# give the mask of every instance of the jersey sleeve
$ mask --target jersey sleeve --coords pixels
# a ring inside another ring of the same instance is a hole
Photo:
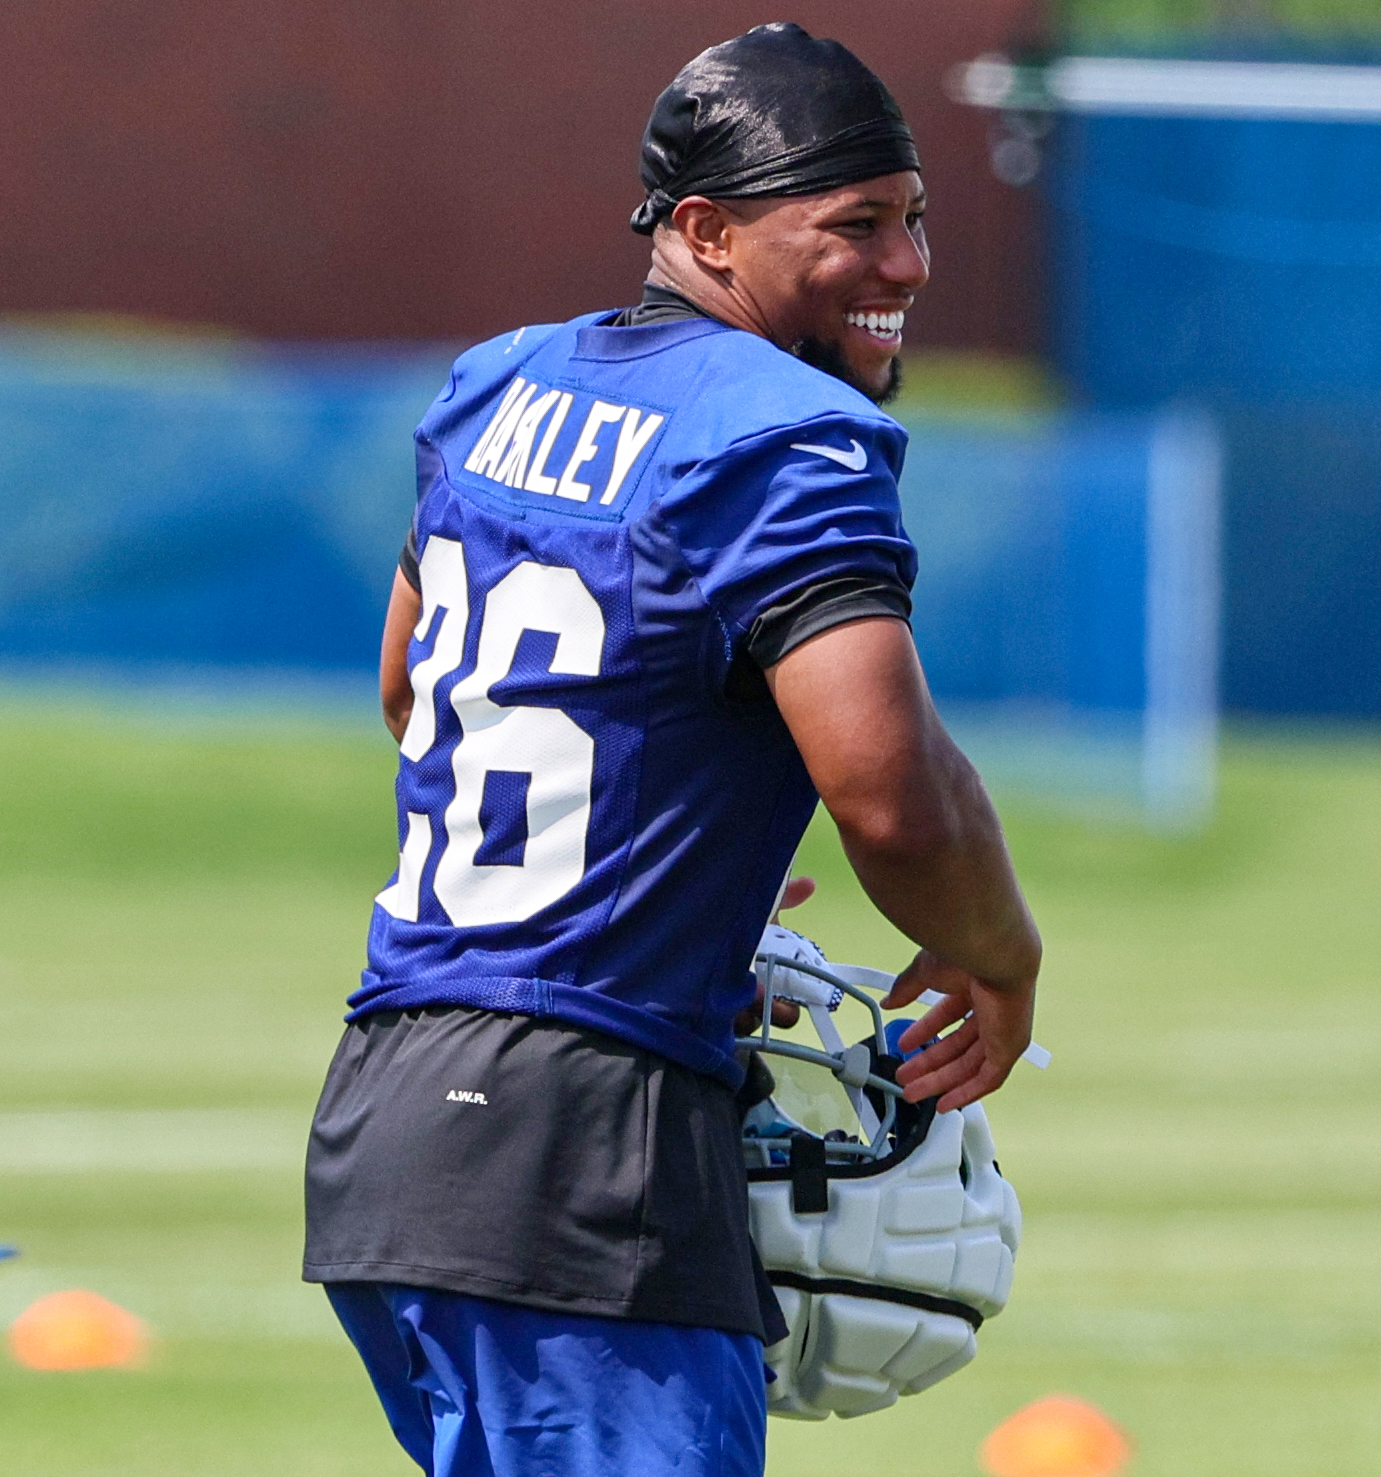
[[[407,582],[417,593],[421,594],[420,562],[418,552],[415,525],[410,525],[406,539],[399,556],[398,568]]]
[[[917,557],[902,524],[897,488],[906,435],[895,423],[831,415],[746,437],[683,475],[661,508],[703,596],[727,630],[736,648],[747,652],[760,667],[770,665],[798,643],[838,622],[872,614],[907,616]]]
[[[912,607],[909,593],[899,579],[860,575],[842,575],[821,581],[773,606],[756,618],[747,636],[746,651],[758,668],[767,669],[806,640],[837,624],[861,618],[883,616],[909,620]]]

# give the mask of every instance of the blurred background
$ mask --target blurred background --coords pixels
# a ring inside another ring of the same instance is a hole
[[[690,55],[777,14],[725,0],[488,6],[430,0],[49,1],[0,9],[0,1003],[0,1244],[0,1325],[54,1291],[88,1288],[145,1320],[155,1339],[143,1367],[53,1374],[0,1358],[0,1469],[9,1477],[410,1471],[320,1293],[297,1282],[305,1126],[361,962],[370,899],[394,868],[393,747],[374,716],[372,668],[393,568],[415,498],[410,432],[464,346],[507,328],[635,301],[647,248],[630,230],[639,136],[654,97]],[[853,1461],[923,1477],[977,1472],[981,1438],[1026,1401],[1057,1391],[1094,1401],[1131,1435],[1137,1477],[1363,1477],[1381,1458],[1381,1228],[1377,1217],[1381,916],[1381,19],[1374,0],[878,0],[866,7],[800,0],[787,17],[848,44],[884,76],[914,126],[925,168],[935,277],[907,321],[905,516],[921,556],[914,630],[943,713],[992,785],[1049,948],[1038,1036],[1056,1055],[1047,1074],[1021,1069],[990,1108],[1002,1160],[1028,1211],[1014,1298],[968,1371],[883,1415],[820,1427],[773,1422],[771,1472],[813,1477]],[[871,912],[818,817],[801,862],[823,885],[795,920],[836,959],[899,968],[909,948]]]

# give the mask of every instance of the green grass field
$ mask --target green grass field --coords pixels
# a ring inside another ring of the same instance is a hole
[[[1381,1093],[1381,748],[1374,741],[1237,735],[1226,744],[1220,817],[1206,834],[1181,841],[1003,806],[1014,847],[1048,944],[1039,1038],[1056,1053],[1048,1074],[1022,1067],[990,1109],[1005,1169],[1022,1194],[1028,1224],[1012,1306],[983,1332],[977,1363],[939,1389],[856,1423],[771,1424],[774,1477],[876,1472],[942,1477],[976,1473],[976,1444],[1002,1416],[1043,1392],[1068,1391],[1096,1401],[1136,1437],[1135,1477],[1373,1477],[1381,1468],[1381,1238],[1377,1210]],[[393,865],[390,743],[359,725],[318,721],[163,722],[29,695],[0,703],[0,1240],[19,1243],[23,1258],[0,1266],[0,1322],[48,1290],[88,1286],[148,1319],[160,1336],[153,1364],[142,1373],[34,1374],[0,1358],[0,1472],[6,1477],[328,1477],[410,1472],[318,1290],[298,1283],[300,1157],[309,1114],[360,960],[369,901]],[[838,959],[898,966],[906,944],[869,913],[824,826],[815,827],[803,858],[823,887],[797,918]]]

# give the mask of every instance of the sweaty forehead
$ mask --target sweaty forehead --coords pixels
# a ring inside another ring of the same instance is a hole
[[[925,190],[920,175],[914,171],[905,171],[843,186],[810,198],[818,202],[821,207],[829,209],[859,207],[899,209],[910,209],[925,202]]]

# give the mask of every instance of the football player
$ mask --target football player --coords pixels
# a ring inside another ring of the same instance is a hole
[[[917,1023],[907,1045],[956,1028],[901,1070],[908,1097],[962,1107],[1001,1084],[1029,1039],[1040,945],[983,786],[935,717],[907,622],[916,555],[901,525],[897,492],[905,432],[878,407],[894,390],[903,319],[928,275],[921,178],[912,136],[881,81],[841,45],[775,23],[697,56],[657,100],[642,146],[643,201],[631,224],[652,241],[652,268],[639,306],[514,331],[465,353],[416,433],[420,498],[385,623],[381,676],[385,718],[400,743],[398,871],[375,901],[365,970],[312,1127],[305,1277],[321,1282],[368,1369],[399,1441],[429,1474],[655,1477],[761,1473],[765,1429],[762,1348],[786,1329],[748,1238],[733,1021],[753,1000],[752,955],[818,798],[878,910],[923,947],[886,1002],[894,1008],[935,987],[947,998]]]

